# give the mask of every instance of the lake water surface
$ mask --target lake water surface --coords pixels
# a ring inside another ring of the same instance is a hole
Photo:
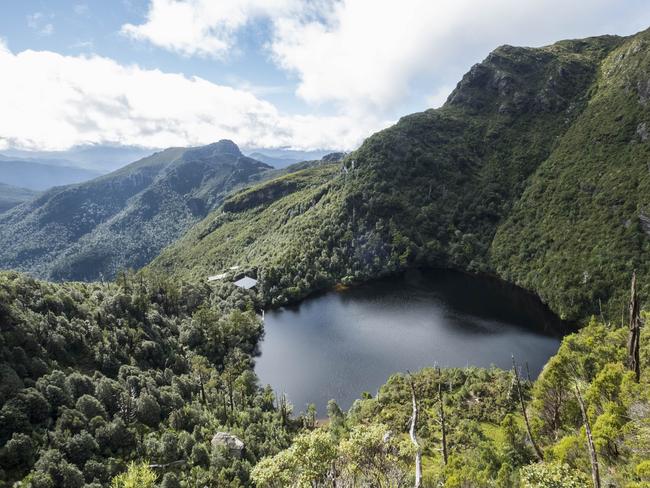
[[[452,271],[434,270],[425,272],[413,271],[401,276],[379,280],[341,292],[331,291],[308,299],[297,305],[266,312],[265,320],[265,336],[260,346],[261,354],[256,361],[256,371],[263,385],[269,383],[277,393],[285,392],[297,412],[304,411],[308,403],[316,404],[319,417],[325,417],[327,400],[334,398],[344,410],[365,391],[374,394],[392,373],[418,370],[426,366],[496,366],[510,368],[512,353],[522,365],[527,360],[531,376],[537,376],[544,364],[557,350],[563,324],[534,298],[522,291],[490,279],[474,277]]]

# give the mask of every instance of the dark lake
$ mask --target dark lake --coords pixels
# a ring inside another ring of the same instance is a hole
[[[470,276],[452,271],[435,270],[431,271],[413,271],[401,276],[379,280],[341,292],[332,291],[307,299],[300,304],[266,312],[265,336],[261,344],[261,356],[256,359],[256,371],[262,384],[270,384],[277,393],[286,393],[296,412],[304,411],[308,403],[316,403],[319,417],[325,417],[327,400],[334,398],[344,410],[366,390],[374,395],[391,374],[435,365],[461,367],[469,365],[511,368],[511,353],[522,365],[527,360],[531,376],[537,376],[547,359],[557,351],[563,324],[533,297],[523,291],[491,279]]]

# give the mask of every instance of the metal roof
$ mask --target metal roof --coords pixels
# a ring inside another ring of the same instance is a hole
[[[222,273],[216,275],[210,276],[206,279],[210,282],[211,281],[221,280],[227,277],[228,275],[228,273]]]
[[[247,276],[244,276],[244,277],[234,283],[234,285],[238,286],[238,287],[246,289],[250,289],[256,286],[257,282],[257,280]]]

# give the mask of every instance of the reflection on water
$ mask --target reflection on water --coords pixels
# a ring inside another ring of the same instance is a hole
[[[463,367],[468,365],[510,367],[512,353],[522,362],[527,361],[532,375],[537,375],[549,357],[555,353],[559,345],[558,333],[563,325],[529,294],[492,280],[468,276],[457,272],[436,270],[424,272],[413,271],[403,276],[380,280],[343,292],[330,292],[306,300],[299,305],[266,312],[265,337],[260,346],[261,355],[256,362],[256,371],[262,383],[271,385],[276,392],[285,392],[295,407],[295,412],[304,411],[308,403],[315,403],[320,416],[325,416],[327,400],[334,398],[345,410],[365,390],[374,395],[390,374],[434,365]]]

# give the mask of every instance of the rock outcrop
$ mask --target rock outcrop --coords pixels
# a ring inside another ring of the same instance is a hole
[[[236,436],[226,432],[217,432],[213,437],[211,441],[211,445],[216,448],[222,447],[227,448],[231,456],[238,458],[242,457],[245,446],[244,442]]]

